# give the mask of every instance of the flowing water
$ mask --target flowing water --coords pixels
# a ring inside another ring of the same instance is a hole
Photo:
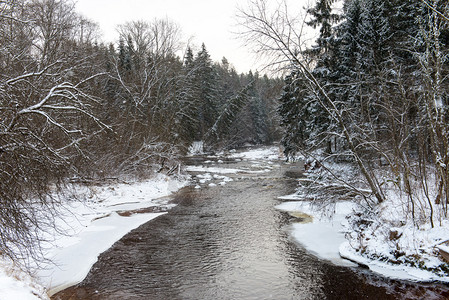
[[[287,214],[277,211],[274,207],[281,202],[276,197],[294,192],[296,180],[283,176],[285,169],[280,162],[228,160],[223,163],[209,162],[213,165],[229,168],[247,169],[247,172],[230,175],[235,180],[223,186],[207,186],[211,181],[202,184],[202,189],[185,188],[175,195],[173,201],[179,204],[166,214],[134,230],[119,241],[109,250],[102,254],[84,281],[78,285],[54,295],[51,299],[449,299],[449,287],[435,284],[431,285],[409,283],[385,279],[360,268],[341,267],[314,257],[293,241],[286,229],[293,220]],[[193,160],[189,162],[196,164],[203,162]],[[216,178],[216,183],[223,179]]]

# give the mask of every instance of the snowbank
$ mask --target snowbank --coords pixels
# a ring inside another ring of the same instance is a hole
[[[412,220],[408,220],[394,209],[398,204],[395,200],[390,198],[387,202],[379,206],[374,217],[363,213],[354,214],[347,217],[350,225],[347,241],[340,246],[340,252],[342,256],[368,266],[372,271],[391,278],[413,281],[430,282],[436,281],[449,282],[448,269],[448,264],[442,260],[438,248],[445,248],[444,243],[449,240],[449,220],[443,220],[436,222],[433,228],[427,223],[423,223],[418,226]],[[353,230],[363,224],[363,230]]]
[[[436,199],[436,191],[431,188],[438,186],[431,174],[427,180],[427,185],[423,189],[420,181],[410,181],[413,188],[413,203],[401,187],[399,179],[393,180],[388,171],[381,168],[375,170],[386,198],[381,204],[368,200],[353,192],[352,187],[356,187],[368,197],[371,190],[367,190],[360,173],[353,165],[347,162],[335,162],[328,160],[310,166],[305,179],[301,180],[296,195],[280,197],[285,200],[296,200],[295,204],[288,204],[283,210],[302,211],[312,216],[313,222],[309,224],[292,224],[292,235],[309,250],[326,259],[333,260],[332,255],[323,253],[315,243],[320,243],[321,236],[327,236],[325,240],[331,241],[332,253],[370,268],[372,271],[387,277],[403,280],[428,282],[432,281],[449,282],[449,264],[443,260],[441,253],[445,255],[449,261],[449,252],[443,253],[449,241],[449,221],[445,215],[441,205],[436,205],[432,199]],[[324,204],[338,202],[333,211],[324,210],[325,214],[329,215],[336,212],[332,222],[324,222],[322,217]],[[339,207],[343,200],[354,202],[350,211]],[[314,205],[309,201],[302,200],[316,200]],[[338,175],[339,181],[333,176]]]
[[[24,273],[19,271],[6,271],[12,268],[5,262],[0,263],[0,300],[19,299],[48,299],[45,293],[46,288],[49,296],[67,287],[81,282],[88,273],[100,254],[109,248],[118,240],[132,230],[149,221],[161,215],[173,205],[168,203],[168,196],[188,183],[186,179],[175,179],[162,175],[158,175],[148,181],[97,186],[88,188],[84,187],[77,187],[77,193],[89,200],[84,202],[68,202],[61,207],[56,222],[63,234],[52,231],[46,232],[46,238],[53,241],[43,245],[46,259],[50,259],[52,263],[40,264],[34,280]]]
[[[346,215],[352,211],[354,204],[349,202],[344,202],[336,203],[335,205],[324,210],[320,210],[310,201],[298,201],[294,202],[285,202],[277,206],[276,209],[286,212],[295,217],[298,217],[298,221],[291,224],[291,234],[295,240],[311,253],[322,259],[327,260],[337,265],[346,266],[355,266],[355,264],[341,257],[339,251],[339,247],[345,240],[345,231],[344,224]],[[294,199],[296,195],[280,197],[284,200],[289,199]]]
[[[163,199],[188,183],[184,180],[180,181],[160,174],[157,177],[147,181],[130,184],[122,184],[107,186],[95,187],[93,200],[87,203],[77,203],[69,208],[71,215],[64,215],[60,220],[60,226],[71,224],[64,229],[71,235],[57,237],[46,255],[55,264],[50,264],[40,270],[37,275],[45,286],[49,289],[49,294],[51,295],[67,287],[82,281],[88,273],[93,264],[97,261],[98,256],[109,248],[117,241],[132,230],[164,213],[158,212],[145,213],[144,208],[154,207],[158,210],[166,210],[174,205],[168,203],[168,198]]]
[[[439,244],[443,241],[449,240],[449,222],[445,221],[441,225],[431,228],[424,226],[419,230],[412,224],[407,224],[399,228],[388,227],[389,223],[372,227],[377,229],[365,228],[364,232],[363,248],[360,244],[360,239],[351,226],[350,222],[354,215],[358,216],[361,209],[353,202],[338,202],[333,205],[324,206],[318,202],[302,201],[297,194],[278,198],[284,200],[297,200],[293,202],[285,202],[275,207],[279,210],[287,212],[291,215],[298,218],[298,222],[293,223],[290,228],[291,234],[295,240],[311,253],[322,259],[328,260],[337,265],[352,266],[356,263],[367,267],[374,272],[389,278],[409,281],[430,282],[436,281],[449,282],[449,277],[443,272],[438,272],[438,267],[445,264],[438,256],[438,248],[449,249],[449,247]],[[415,265],[394,256],[394,250],[398,248],[398,243],[404,251],[403,256],[418,257],[420,263]],[[386,228],[391,232],[399,232],[397,238],[390,237],[384,232],[377,232]],[[399,220],[401,215],[396,215]]]
[[[339,250],[341,256],[368,267],[372,271],[383,276],[394,279],[411,281],[422,282],[432,282],[436,281],[445,282],[449,282],[449,277],[445,276],[438,276],[431,272],[421,269],[404,265],[395,265],[379,260],[371,259],[358,254],[352,246],[351,246],[349,241],[346,241],[340,245]]]
[[[20,300],[26,300],[49,299],[44,288],[39,284],[37,283],[35,279],[31,277],[26,273],[22,271],[11,263],[5,260],[0,260],[0,300],[9,300],[13,299]]]
[[[132,230],[164,213],[135,214],[129,217],[122,217],[113,211],[109,216],[93,221],[74,236],[62,238],[59,242],[59,246],[48,252],[48,257],[56,265],[49,265],[38,272],[38,276],[43,284],[48,288],[50,295],[82,281],[96,261],[99,255],[108,249],[117,241]]]

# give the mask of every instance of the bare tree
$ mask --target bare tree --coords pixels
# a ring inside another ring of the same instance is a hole
[[[289,70],[296,67],[299,55],[306,50],[310,41],[306,32],[305,14],[301,15],[298,11],[291,15],[287,1],[280,1],[275,4],[265,0],[249,0],[247,9],[240,9],[237,16],[242,29],[241,38],[245,45],[250,47],[262,58],[266,59],[267,63],[267,67],[271,68],[275,71]],[[308,68],[312,67],[313,62],[305,57],[301,57],[301,64]]]
[[[181,30],[178,24],[168,19],[155,19],[151,22],[141,21],[132,21],[118,26],[118,31],[121,39],[125,41],[132,40],[136,56],[144,58],[143,57],[149,56],[154,59],[158,57],[162,58],[173,55],[182,48],[181,39],[182,35]]]
[[[26,2],[26,8],[27,18],[33,22],[33,39],[34,37],[33,44],[35,48],[35,53],[40,59],[41,66],[55,62],[60,55],[64,41],[73,39],[76,17],[74,9],[74,3],[67,0],[34,0],[32,1]]]
[[[63,184],[66,178],[78,173],[76,160],[88,158],[81,145],[109,127],[96,117],[93,109],[100,101],[89,93],[89,85],[103,74],[92,73],[88,59],[74,59],[74,50],[70,54],[65,51],[68,45],[75,46],[80,37],[75,35],[73,22],[76,17],[72,6],[63,1],[14,1],[2,2],[0,18],[0,39],[2,46],[0,57],[0,196],[1,204],[0,227],[0,252],[14,259],[39,255],[40,230],[44,230],[53,225],[52,213],[57,202],[56,193]]]
[[[448,212],[449,196],[449,131],[447,120],[448,103],[443,99],[443,92],[447,85],[447,70],[444,70],[443,58],[448,56],[447,52],[443,51],[440,37],[442,30],[449,30],[449,24],[447,16],[449,13],[449,3],[438,6],[438,1],[422,1],[432,10],[427,20],[422,20],[421,33],[425,42],[425,52],[421,53],[416,53],[420,64],[423,76],[422,81],[424,92],[421,96],[424,107],[422,118],[426,120],[431,153],[436,169],[436,179],[438,186],[435,202],[442,205],[446,217]]]

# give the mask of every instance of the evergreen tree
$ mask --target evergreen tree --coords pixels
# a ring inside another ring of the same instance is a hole
[[[188,147],[198,136],[196,132],[198,127],[198,118],[197,114],[198,106],[198,100],[197,102],[198,92],[195,82],[195,69],[193,52],[189,46],[184,57],[181,85],[178,96],[178,100],[180,108],[178,119],[180,124],[181,131],[180,134],[186,142]]]
[[[220,98],[218,101],[220,106],[225,105],[226,102],[233,97],[234,97],[235,93],[241,89],[240,81],[235,81],[235,70],[231,69],[228,61],[224,56],[220,64],[214,64],[217,71],[218,79],[218,97]]]
[[[298,72],[292,70],[291,74],[287,75],[284,80],[284,85],[282,94],[279,100],[280,104],[278,111],[281,116],[281,126],[285,128],[285,132],[281,142],[284,149],[284,153],[288,160],[293,159],[298,151],[305,148],[310,135],[310,128],[307,128],[312,117],[308,114],[309,112],[308,104],[306,101],[308,92],[306,86]]]
[[[332,4],[337,0],[317,0],[315,6],[307,11],[313,18],[305,24],[309,25],[315,29],[318,27],[320,28],[320,32],[319,36],[316,41],[317,44],[313,47],[311,52],[315,55],[319,56],[322,60],[322,56],[327,54],[330,48],[330,39],[333,32],[332,25],[340,19],[339,15],[332,12]]]
[[[121,39],[120,38],[118,47],[119,55],[118,53],[119,65],[120,71],[125,72],[123,71],[127,69],[131,67],[126,63],[127,61],[127,53],[123,39]]]
[[[189,72],[192,71],[194,62],[194,57],[192,49],[189,47],[187,47],[186,53],[184,59],[184,65],[185,69]]]
[[[257,72],[253,75],[251,70],[248,75],[249,84],[250,88],[248,92],[251,100],[250,105],[250,109],[252,117],[252,126],[254,134],[254,142],[257,144],[264,144],[269,140],[268,136],[267,119],[267,115],[266,106],[260,94],[260,80],[259,75]]]
[[[197,113],[198,125],[196,132],[196,139],[201,140],[208,129],[212,127],[215,122],[217,115],[217,76],[208,52],[204,44],[203,43],[201,49],[194,61],[194,76],[197,101],[198,101],[198,109]]]
[[[248,94],[248,90],[250,90],[252,86],[248,85],[242,90],[236,93],[236,95],[228,99],[222,106],[212,127],[206,133],[204,137],[206,141],[212,141],[216,143],[218,142],[220,143],[227,142],[225,138],[234,138],[233,136],[229,137],[230,130],[232,125],[236,119],[240,111],[248,101],[250,97]]]
[[[360,55],[364,59],[360,61],[361,62],[365,73],[372,73],[378,71],[383,67],[383,63],[388,60],[390,51],[389,44],[391,36],[389,20],[385,5],[385,0],[365,0],[361,16],[360,15],[361,20],[358,31],[359,35]]]
[[[333,24],[340,20],[340,16],[332,12],[332,4],[336,1],[332,0],[317,0],[315,7],[307,11],[312,15],[312,20],[306,23],[314,28],[319,27],[320,33],[316,41],[316,45],[309,50],[305,50],[304,54],[309,55],[316,61],[316,67],[311,71],[315,78],[320,82],[322,87],[330,87],[333,80],[332,75],[335,75],[336,62],[334,58],[336,50],[335,45]],[[323,108],[319,104],[317,97],[322,97],[318,94],[311,91],[311,93],[305,97],[309,102],[308,109],[313,110],[313,114],[309,114],[310,117],[307,122],[307,130],[309,130],[309,135],[315,136],[319,136],[332,126],[331,120]],[[323,140],[328,146],[327,148],[330,153],[331,149],[331,139]],[[331,89],[326,91],[330,94],[334,93]]]

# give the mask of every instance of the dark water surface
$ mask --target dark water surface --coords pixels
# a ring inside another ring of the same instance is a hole
[[[284,170],[280,162],[271,163],[254,161],[236,162],[228,161],[224,164],[213,163],[209,165],[231,168],[246,168],[250,171],[259,171],[268,167],[272,168],[271,172],[233,175],[234,181],[222,186],[205,187],[209,182],[205,183],[201,189],[190,187],[182,190],[173,198],[178,205],[168,213],[141,226],[127,235],[101,256],[84,281],[78,285],[56,294],[52,299],[449,299],[449,287],[441,285],[425,285],[388,280],[377,276],[364,269],[340,267],[314,257],[292,241],[286,229],[291,219],[285,214],[274,209],[280,202],[276,197],[294,192],[296,181],[282,176]]]

